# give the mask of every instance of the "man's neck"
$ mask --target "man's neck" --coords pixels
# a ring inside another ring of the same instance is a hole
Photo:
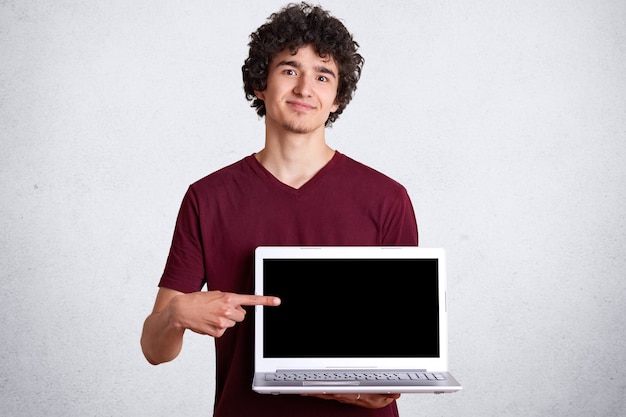
[[[289,132],[281,132],[280,136],[266,131],[266,137],[265,148],[256,154],[257,160],[280,181],[287,185],[297,189],[306,183],[330,161],[335,153],[325,142],[324,130],[304,134],[300,134]]]

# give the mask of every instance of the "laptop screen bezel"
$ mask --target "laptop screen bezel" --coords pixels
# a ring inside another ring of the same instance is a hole
[[[263,327],[264,309],[269,307],[255,306],[255,372],[274,372],[281,369],[297,369],[302,370],[325,369],[383,369],[387,370],[400,369],[447,370],[447,317],[446,294],[446,271],[445,252],[442,248],[402,247],[396,246],[374,247],[363,247],[345,246],[335,247],[325,246],[317,247],[297,246],[260,246],[255,251],[255,294],[261,295],[264,287],[263,266],[265,259],[360,259],[438,259],[439,335],[439,357],[383,357],[335,358],[331,357],[315,358],[266,358],[263,351],[264,342]]]

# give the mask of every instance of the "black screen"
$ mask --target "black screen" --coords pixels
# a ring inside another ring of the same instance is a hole
[[[273,259],[264,261],[264,294],[279,296],[282,300],[280,307],[264,307],[264,357],[274,358],[283,357],[439,357],[439,340],[438,259]]]

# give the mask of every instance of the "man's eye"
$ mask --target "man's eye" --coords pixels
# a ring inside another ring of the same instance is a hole
[[[319,75],[318,80],[324,82],[328,81],[328,78],[325,76],[320,76]]]
[[[295,70],[291,69],[288,69],[284,70],[284,72],[286,75],[294,75],[296,74]]]

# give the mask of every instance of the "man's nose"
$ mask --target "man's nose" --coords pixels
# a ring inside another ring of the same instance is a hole
[[[295,93],[302,96],[310,96],[312,92],[313,86],[312,80],[308,77],[299,77],[294,89],[294,93]]]

